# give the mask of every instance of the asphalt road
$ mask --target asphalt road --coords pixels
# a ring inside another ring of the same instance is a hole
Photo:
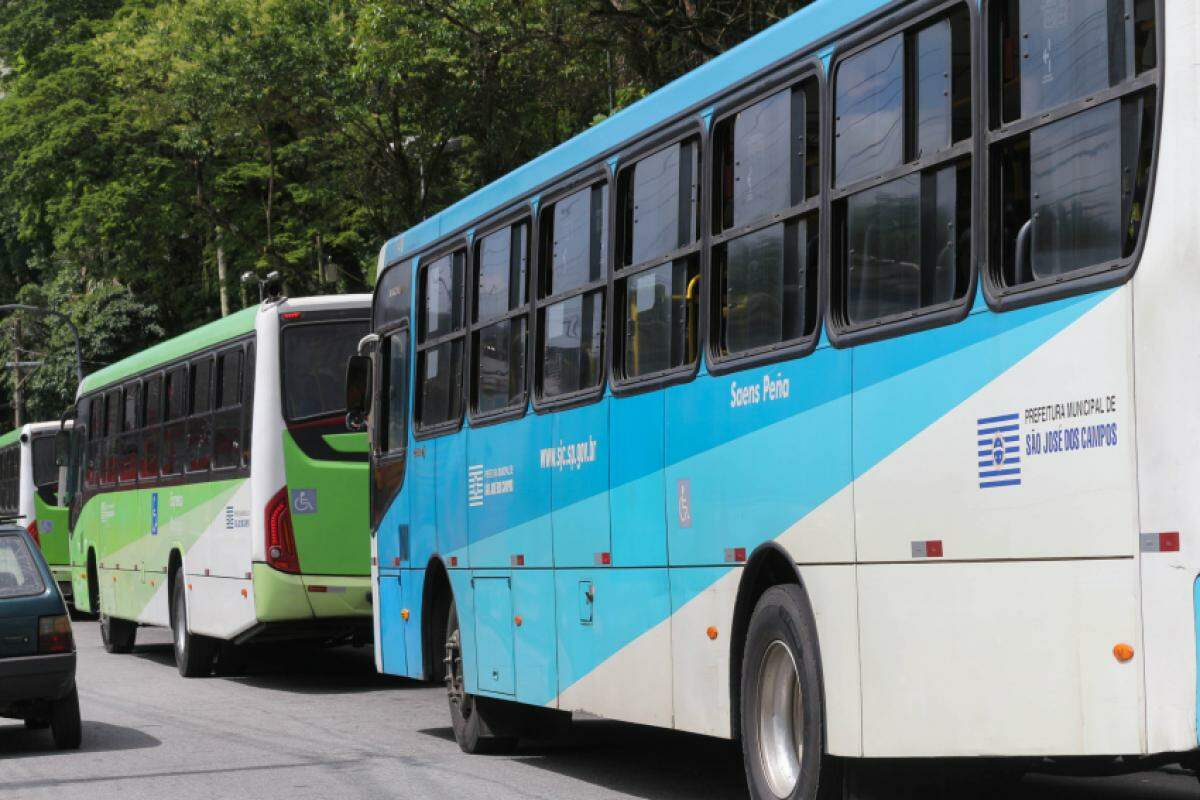
[[[272,650],[255,655],[246,676],[185,681],[175,671],[168,632],[143,628],[135,654],[119,656],[104,654],[95,622],[76,622],[84,742],[81,752],[56,753],[46,731],[30,732],[0,719],[0,798],[211,800],[218,798],[272,799],[439,798],[498,800],[513,798],[642,798],[649,800],[745,797],[740,757],[732,744],[701,737],[593,719],[579,720],[564,741],[525,746],[508,757],[472,757],[462,754],[452,739],[443,689],[374,674],[370,648]],[[1116,778],[1086,779],[1031,775],[1001,797],[1063,800],[1145,798],[1200,798],[1200,784],[1192,774],[1175,769]],[[887,794],[898,797],[978,797],[986,786],[983,781],[933,793],[896,787]]]

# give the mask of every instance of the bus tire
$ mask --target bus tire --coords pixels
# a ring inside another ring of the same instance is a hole
[[[446,682],[450,714],[455,738],[461,750],[469,754],[496,754],[509,753],[515,750],[518,740],[516,736],[499,731],[496,724],[504,717],[504,702],[465,693],[460,629],[457,616],[456,603],[451,600],[446,628],[445,652]]]
[[[70,692],[65,696],[52,702],[50,710],[50,724],[52,737],[57,749],[64,750],[80,748],[82,735],[81,720],[77,689],[73,685]]]
[[[238,645],[228,641],[219,641],[215,649],[215,657],[214,670],[215,674],[221,677],[241,676],[245,673],[248,660],[247,649],[245,645]]]
[[[179,573],[174,581],[170,609],[170,619],[173,636],[175,662],[180,675],[185,678],[206,677],[211,673],[214,659],[214,642],[210,638],[190,633],[187,614],[187,608],[183,575]]]
[[[816,626],[808,599],[800,586],[793,584],[773,585],[761,596],[751,616],[743,656],[740,702],[741,739],[748,787],[753,800],[813,800],[840,797],[844,787],[835,761],[825,754],[823,694]]]
[[[99,614],[100,629],[103,645],[106,652],[114,654],[126,654],[132,652],[136,643],[137,631],[137,623],[113,617],[104,613]]]

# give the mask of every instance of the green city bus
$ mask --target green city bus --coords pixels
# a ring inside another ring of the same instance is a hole
[[[368,328],[369,295],[270,300],[159,344],[88,376],[79,387],[69,454],[70,556],[77,607],[100,614],[102,638],[108,652],[130,652],[140,624],[171,627],[178,670],[186,678],[239,667],[245,642],[304,638],[365,640],[372,632],[366,436],[347,429],[344,408],[345,363]]]

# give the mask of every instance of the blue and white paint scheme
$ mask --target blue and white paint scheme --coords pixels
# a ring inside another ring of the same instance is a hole
[[[994,311],[979,289],[960,321],[871,343],[838,348],[824,335],[809,354],[717,376],[704,357],[692,379],[642,394],[603,393],[595,402],[516,418],[409,441],[402,483],[376,512],[374,563],[377,666],[387,673],[424,679],[443,652],[435,633],[447,610],[434,581],[448,581],[461,623],[465,689],[474,694],[723,737],[736,736],[733,682],[746,610],[738,604],[745,577],[766,549],[786,554],[812,604],[818,628],[829,753],[846,757],[1071,756],[1177,752],[1197,749],[1197,633],[1200,616],[1200,476],[1196,308],[1200,306],[1200,233],[1193,196],[1200,183],[1200,7],[1189,0],[1162,3],[1162,117],[1153,203],[1137,268],[1126,283],[1012,310]],[[693,118],[706,129],[714,94],[800,56],[827,60],[838,40],[909,4],[865,0],[818,0],[760,35],[392,240],[380,252],[381,282],[406,283],[413,299],[422,258],[517,208],[535,209],[540,194],[581,169],[597,167],[673,119]],[[1139,546],[1143,533],[1178,532],[1178,550],[1147,552]],[[1121,663],[1112,653],[1115,643],[1132,644],[1136,657]]]

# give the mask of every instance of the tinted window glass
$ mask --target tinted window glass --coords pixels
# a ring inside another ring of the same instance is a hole
[[[441,257],[422,271],[423,311],[423,340],[435,338],[452,332],[462,326],[463,270],[463,259],[461,251]]]
[[[938,152],[951,144],[951,30],[949,20],[942,20],[919,31],[915,36],[916,54],[916,74],[915,147],[914,158]]]
[[[418,357],[418,371],[421,381],[417,419],[420,426],[426,428],[457,420],[461,417],[462,338],[422,351]]]
[[[211,408],[211,392],[212,360],[206,357],[192,362],[190,366],[190,401],[189,410],[191,414],[207,413]]]
[[[136,430],[138,426],[139,384],[135,383],[131,383],[124,386],[124,401],[123,430],[128,431]]]
[[[59,469],[55,462],[54,443],[55,439],[54,435],[42,435],[33,437],[31,444],[31,451],[34,483],[36,487],[57,487]]]
[[[1019,22],[1020,32],[1021,113],[1026,116],[1081,98],[1120,80],[1124,60],[1121,35],[1111,38],[1116,52],[1110,52],[1110,5],[1116,3],[1113,16],[1116,22],[1123,18],[1123,0],[1020,0]],[[1110,66],[1117,69],[1118,76],[1110,76]]]
[[[153,375],[145,381],[143,399],[143,418],[145,426],[152,426],[161,422],[162,399],[162,375]]]
[[[625,377],[642,376],[674,368],[691,362],[696,352],[695,328],[699,293],[691,281],[699,275],[695,259],[681,259],[645,271],[629,278],[623,283],[624,293],[625,336],[623,363]]]
[[[581,190],[558,201],[542,217],[543,256],[550,267],[542,277],[541,296],[546,297],[596,282],[602,278],[606,271],[607,183]]]
[[[697,142],[687,141],[653,153],[622,172],[622,264],[636,264],[655,259],[691,242],[696,238],[699,163]]]
[[[1120,258],[1122,251],[1122,181],[1120,135],[1120,102],[1109,103],[1037,129],[1030,134],[1033,217],[1032,265],[1035,278],[1054,276],[1086,266]]]
[[[476,320],[485,320],[504,314],[525,304],[527,300],[528,270],[528,224],[522,224],[502,229],[481,239],[477,248]]]
[[[475,383],[475,412],[482,414],[510,407],[523,399],[525,387],[526,340],[527,318],[522,316],[495,323],[479,330],[476,334],[477,360],[478,366]]]
[[[368,332],[367,320],[287,325],[282,332],[283,364],[283,401],[285,417],[290,421],[340,413],[344,412],[346,365],[349,358],[357,352],[358,343]]]
[[[602,345],[604,329],[604,298],[602,290],[577,296],[543,308],[541,319],[541,334],[544,342],[541,369],[541,387],[543,395],[549,397],[561,396],[597,386],[602,377]]]
[[[374,299],[374,327],[378,329],[408,316],[410,312],[411,296],[412,261],[405,261],[387,268],[379,279]]]
[[[112,390],[107,395],[107,404],[106,402],[107,413],[106,436],[115,436],[120,430],[121,417],[123,408],[121,394],[121,390]]]
[[[383,452],[393,452],[404,449],[407,444],[407,409],[406,404],[408,331],[401,331],[388,337],[385,344],[385,368],[384,383],[387,395],[384,411],[385,416]]]
[[[240,395],[242,372],[242,362],[243,354],[240,347],[234,350],[226,351],[219,356],[218,367],[218,386],[217,390],[218,400],[217,408],[225,408],[239,404],[241,399]]]
[[[724,310],[722,348],[724,354],[735,354],[800,338],[809,333],[810,317],[815,310],[814,286],[809,287],[809,268],[816,265],[816,226],[806,218],[783,224],[777,224],[730,241],[723,257],[718,260],[717,271],[723,278],[721,305]]]
[[[798,119],[803,107],[802,96],[789,90],[774,95],[739,113],[733,122],[733,181],[731,196],[733,211],[732,225],[741,225],[790,206],[801,199],[798,191],[794,191],[792,178],[799,170],[787,169],[796,154],[802,151],[804,130]]]
[[[12,535],[0,535],[0,598],[7,598],[38,595],[45,591],[46,587],[33,555],[23,538]]]
[[[879,175],[899,165],[903,157],[903,94],[904,82],[903,35],[896,35],[845,60],[837,68],[835,90],[835,176],[837,185],[845,185],[861,179]]]
[[[185,389],[185,382],[186,370],[181,366],[172,369],[166,373],[165,383],[166,387],[165,393],[166,397],[166,419],[170,420],[177,419],[185,415],[187,407]]]

